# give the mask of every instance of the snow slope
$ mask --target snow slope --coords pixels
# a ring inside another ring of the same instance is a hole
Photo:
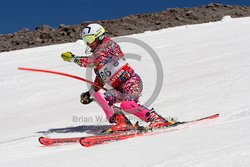
[[[147,43],[156,51],[163,65],[164,74],[163,85],[160,95],[152,105],[161,115],[177,117],[181,120],[189,120],[216,113],[221,113],[220,118],[211,122],[205,122],[187,129],[153,136],[141,137],[85,149],[78,144],[50,147],[43,147],[38,143],[37,138],[45,135],[54,137],[88,135],[86,130],[93,132],[108,125],[100,108],[94,103],[84,107],[79,102],[79,95],[87,89],[86,84],[80,81],[55,75],[18,71],[17,66],[55,70],[85,77],[86,70],[75,65],[62,61],[60,55],[63,51],[71,51],[76,54],[83,55],[85,47],[81,40],[71,43],[0,53],[0,116],[0,166],[21,166],[25,167],[30,166],[62,166],[143,166],[208,167],[238,167],[249,166],[250,162],[250,33],[250,18],[244,18],[232,19],[226,16],[222,21],[205,24],[184,26],[139,34],[131,36]],[[142,61],[128,60],[144,80],[145,87],[143,92],[142,103],[150,96],[154,88],[156,72],[154,63],[148,54],[140,48],[128,43],[120,43],[124,52],[135,53],[142,56]],[[78,118],[77,122],[74,118]]]

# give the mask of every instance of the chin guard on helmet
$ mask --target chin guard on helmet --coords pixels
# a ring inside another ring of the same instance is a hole
[[[89,46],[88,45],[88,44],[92,44],[96,39],[98,40],[98,44],[101,44],[106,36],[106,32],[104,28],[100,25],[95,23],[91,23],[93,24],[90,24],[83,29],[82,34],[82,38],[84,42],[87,46],[85,50],[85,54],[89,54],[95,50],[91,50]]]
[[[86,45],[87,43],[89,44],[93,43],[96,39],[100,40],[104,40],[103,39],[106,31],[105,30],[101,25],[95,23],[91,23],[93,24],[90,24],[86,27],[83,29],[82,34],[82,38]]]
[[[90,50],[92,49],[88,46],[86,46],[85,50],[85,54],[88,55],[92,53],[93,51]]]

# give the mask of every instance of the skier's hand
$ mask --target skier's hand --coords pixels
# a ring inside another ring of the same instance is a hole
[[[62,53],[61,56],[64,61],[71,62],[73,61],[75,56],[70,52],[64,52],[66,53]]]
[[[87,92],[82,93],[80,97],[80,101],[81,103],[86,105],[87,104],[91,103],[93,100],[93,99],[90,94],[88,90]]]

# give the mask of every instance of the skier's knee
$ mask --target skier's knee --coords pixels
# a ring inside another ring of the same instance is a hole
[[[120,105],[121,109],[126,112],[129,113],[133,114],[133,113],[137,112],[136,108],[137,109],[139,105],[139,104],[134,101],[123,101]]]

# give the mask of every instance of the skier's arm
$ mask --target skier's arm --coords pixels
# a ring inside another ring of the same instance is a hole
[[[91,91],[93,94],[93,91],[96,92],[100,90],[100,88],[93,85],[92,85],[90,90],[81,94],[80,98],[80,102],[85,105],[90,103],[94,100],[91,96],[91,92],[90,94]],[[104,85],[104,84],[100,77],[96,76],[94,83],[97,85],[99,85],[101,87],[105,86]]]
[[[74,59],[74,62],[80,66],[83,67],[89,68],[93,68],[95,66],[94,61],[92,57],[93,56],[77,57],[77,55]]]
[[[61,56],[63,60],[69,62],[73,62],[77,64],[82,67],[90,67],[90,68],[94,67],[94,61],[92,57],[90,56],[76,56],[70,52],[64,52],[66,53],[62,53]]]
[[[116,44],[112,46],[113,48],[113,54],[111,54],[115,56],[114,57],[118,60],[122,58],[124,58],[124,54],[121,50],[120,46],[117,44]]]

